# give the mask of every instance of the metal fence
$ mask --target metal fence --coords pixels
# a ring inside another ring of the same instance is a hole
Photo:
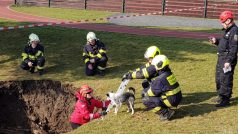
[[[178,0],[123,0],[15,0],[15,4],[18,4],[28,6],[37,6],[54,7],[75,8],[89,10],[100,10],[113,11],[125,13],[144,13],[161,12],[162,15],[170,15],[185,16],[193,17],[216,18],[222,10],[232,10],[238,16],[238,5],[237,0]]]

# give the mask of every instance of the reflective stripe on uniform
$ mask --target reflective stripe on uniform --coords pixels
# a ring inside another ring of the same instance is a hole
[[[150,63],[146,63],[146,65],[144,66],[149,67],[150,65]]]
[[[149,75],[147,70],[145,69],[147,68],[143,68],[142,71],[145,78],[149,78]]]
[[[37,69],[41,70],[45,68],[43,67],[37,66]]]
[[[42,51],[38,51],[35,55],[35,57],[43,56],[43,52]]]
[[[166,78],[170,85],[174,85],[177,81],[173,73],[172,75],[171,75]]]
[[[136,77],[136,71],[132,72],[132,78],[135,79]]]
[[[152,113],[153,112],[155,113],[161,110],[161,107],[156,107],[152,109]]]
[[[35,60],[37,58],[33,55],[28,55],[31,60]]]
[[[100,70],[105,70],[107,68],[99,66],[97,68]]]
[[[27,53],[22,53],[22,57],[24,58],[21,59],[25,60],[27,57],[28,59],[28,57]]]
[[[83,56],[90,56],[86,53],[83,53]]]
[[[90,52],[89,51],[89,56],[92,57],[96,57],[96,55],[95,55]]]
[[[181,91],[180,87],[177,88],[170,91],[165,92],[166,97],[167,96],[171,96],[176,94]]]
[[[89,117],[90,115],[90,120],[94,119],[93,118],[93,115],[95,114],[90,114]]]
[[[89,60],[89,58],[86,58],[84,62],[87,63]]]
[[[147,92],[148,96],[155,96],[155,95],[152,90],[151,87]]]
[[[102,56],[99,52],[96,56],[99,58],[102,58]]]
[[[162,101],[164,102],[166,106],[171,107],[173,107],[169,101],[170,100],[166,99]]]
[[[99,53],[106,53],[106,51],[102,49],[101,50],[100,48]]]
[[[137,68],[136,71],[140,71],[140,68]]]

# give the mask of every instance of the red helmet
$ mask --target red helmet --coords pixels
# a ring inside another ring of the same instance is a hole
[[[86,93],[87,94],[94,91],[93,90],[93,89],[87,85],[82,85],[84,86],[81,86],[75,94],[76,98],[77,97],[80,95],[84,97],[86,97]]]
[[[229,11],[225,11],[221,13],[220,16],[220,20],[223,24],[227,19],[233,19],[234,18],[233,13],[234,12]]]

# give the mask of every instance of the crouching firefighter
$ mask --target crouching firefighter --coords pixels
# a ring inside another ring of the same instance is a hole
[[[150,69],[157,72],[158,76],[153,80],[149,86],[149,87],[143,89],[142,96],[142,100],[143,104],[147,107],[147,110],[152,110],[152,111],[160,116],[160,120],[170,120],[173,115],[174,115],[175,111],[170,108],[177,107],[180,102],[182,98],[182,94],[178,83],[174,75],[171,71],[169,67],[169,61],[167,57],[163,55],[158,55],[153,58],[152,62],[153,68],[151,66]],[[127,80],[128,79],[139,78],[143,78],[142,72],[136,72],[136,74],[134,74],[130,73],[125,76]]]
[[[33,33],[29,35],[29,44],[25,46],[23,53],[22,51],[22,56],[23,62],[21,64],[21,68],[25,70],[29,70],[32,74],[33,73],[35,72],[35,68],[36,66],[39,74],[39,75],[43,75],[43,71],[45,63],[44,52],[44,48],[40,43],[39,37],[35,34]]]
[[[152,60],[156,55],[160,55],[161,53],[160,54],[160,49],[156,46],[150,46],[150,48],[149,46],[144,54],[144,58],[147,60],[146,64],[138,68],[133,70],[134,71],[130,71],[125,74],[124,75],[122,79],[122,81],[126,78],[126,74],[127,76],[130,72],[131,73],[132,79],[145,79],[142,83],[142,85],[143,89],[149,87],[150,84],[152,79],[158,76],[158,74],[153,65],[151,65]],[[136,76],[137,72],[139,72],[137,73],[142,75]]]
[[[89,32],[87,35],[87,43],[84,47],[83,52],[83,59],[86,65],[86,75],[88,76],[92,76],[96,74],[100,74],[98,75],[103,76],[105,75],[105,71],[108,59],[107,55],[106,54],[106,48],[104,44],[100,41],[97,38],[94,32]]]

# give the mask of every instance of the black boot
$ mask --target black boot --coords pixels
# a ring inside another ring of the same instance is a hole
[[[35,67],[33,67],[35,66],[31,67],[29,71],[30,73],[34,73],[35,71]]]
[[[218,107],[225,107],[230,105],[230,101],[226,99],[222,99],[224,100],[220,100],[222,101],[214,106]]]
[[[101,76],[105,76],[105,71],[103,70],[97,70],[98,75]]]
[[[38,70],[39,75],[43,75],[43,70]]]
[[[175,113],[175,111],[168,108],[169,109],[166,109],[160,112],[159,117],[160,115],[160,120],[163,121],[170,120],[171,118]]]

